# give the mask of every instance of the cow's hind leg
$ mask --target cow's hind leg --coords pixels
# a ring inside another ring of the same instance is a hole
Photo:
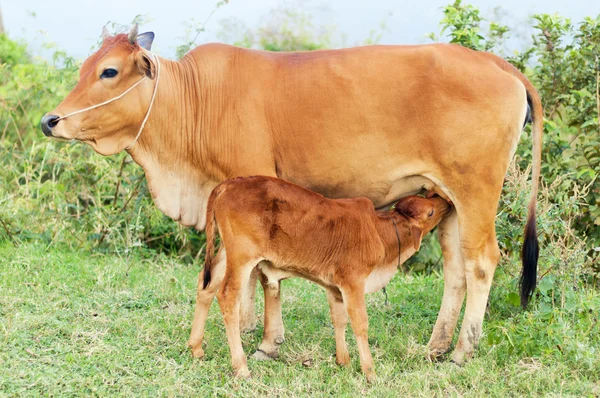
[[[262,341],[257,351],[253,355],[253,359],[262,360],[274,359],[279,357],[279,349],[284,340],[284,328],[283,324],[280,294],[280,288],[281,284],[280,280],[271,280],[263,273],[259,271],[259,278],[264,291],[264,331]]]
[[[466,202],[467,206],[457,206],[461,247],[461,251],[463,256],[467,294],[465,311],[458,341],[451,359],[458,364],[462,364],[472,356],[478,344],[482,329],[482,325],[493,277],[500,255],[495,232],[495,216],[501,185],[497,188],[497,196],[484,198],[478,198],[473,194],[470,201]]]
[[[464,299],[466,288],[466,282],[464,266],[460,242],[457,213],[454,209],[438,226],[438,235],[443,254],[443,261],[444,291],[440,311],[428,345],[428,358],[433,359],[445,353],[449,350],[457,323],[460,312]]]
[[[188,345],[191,349],[194,357],[200,358],[204,356],[204,352],[202,348],[203,337],[205,330],[205,325],[209,310],[214,297],[224,277],[226,265],[226,259],[225,250],[221,248],[214,261],[211,282],[207,288],[203,289],[204,272],[200,273],[198,279],[197,294],[196,303],[192,328]]]

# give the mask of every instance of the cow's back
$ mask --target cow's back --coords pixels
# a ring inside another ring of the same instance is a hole
[[[519,125],[526,107],[525,89],[518,80],[501,69],[489,56],[454,45],[437,44],[417,46],[371,46],[346,49],[288,53],[277,53],[217,45],[200,46],[193,54],[204,62],[216,77],[221,70],[224,81],[215,82],[229,108],[228,116],[221,116],[215,130],[225,125],[235,141],[236,148],[218,156],[230,158],[232,175],[266,174],[275,175],[333,198],[366,196],[378,206],[386,205],[402,195],[417,192],[422,186],[431,189],[435,182],[421,176],[431,176],[444,180],[443,173],[450,169],[460,169],[467,173],[476,153],[494,152],[503,156],[494,169],[503,175],[514,141],[514,127]]]

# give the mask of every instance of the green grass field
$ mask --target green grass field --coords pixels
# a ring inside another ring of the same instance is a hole
[[[600,396],[600,329],[598,325],[599,293],[593,290],[578,289],[575,302],[550,306],[537,299],[529,312],[524,312],[507,301],[512,280],[501,268],[497,271],[480,346],[475,358],[462,368],[446,361],[431,363],[424,359],[428,338],[436,318],[443,287],[441,276],[397,275],[388,288],[391,305],[385,307],[383,293],[369,295],[370,342],[378,377],[376,383],[368,384],[360,372],[358,357],[350,329],[348,335],[352,364],[348,369],[335,365],[335,345],[325,294],[321,288],[299,279],[283,282],[283,304],[286,338],[279,360],[268,362],[249,361],[252,378],[241,381],[233,379],[224,328],[216,303],[212,306],[205,341],[205,360],[193,359],[186,347],[193,311],[198,266],[186,265],[173,258],[155,257],[151,260],[136,256],[130,258],[68,251],[28,244],[15,248],[6,243],[0,247],[0,395],[5,396],[247,396],[266,395],[289,396],[486,396],[558,395],[573,396]],[[250,354],[258,345],[262,330],[260,326],[256,331],[243,336],[246,353]]]

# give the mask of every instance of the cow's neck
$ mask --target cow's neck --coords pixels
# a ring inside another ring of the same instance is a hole
[[[137,141],[129,151],[134,160],[144,169],[150,192],[157,207],[165,214],[184,225],[203,229],[205,224],[206,204],[209,194],[218,183],[226,178],[224,170],[216,163],[207,164],[202,134],[203,124],[201,119],[204,109],[205,95],[203,88],[202,74],[191,70],[195,67],[189,61],[173,62],[161,58],[160,80],[154,105],[146,126]]]

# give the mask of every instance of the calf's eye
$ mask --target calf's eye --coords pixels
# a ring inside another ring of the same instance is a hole
[[[433,209],[429,212],[428,217],[432,217],[434,213],[434,209]]]
[[[118,73],[118,72],[116,69],[112,68],[105,68],[100,77],[101,78],[111,78],[115,77]]]

